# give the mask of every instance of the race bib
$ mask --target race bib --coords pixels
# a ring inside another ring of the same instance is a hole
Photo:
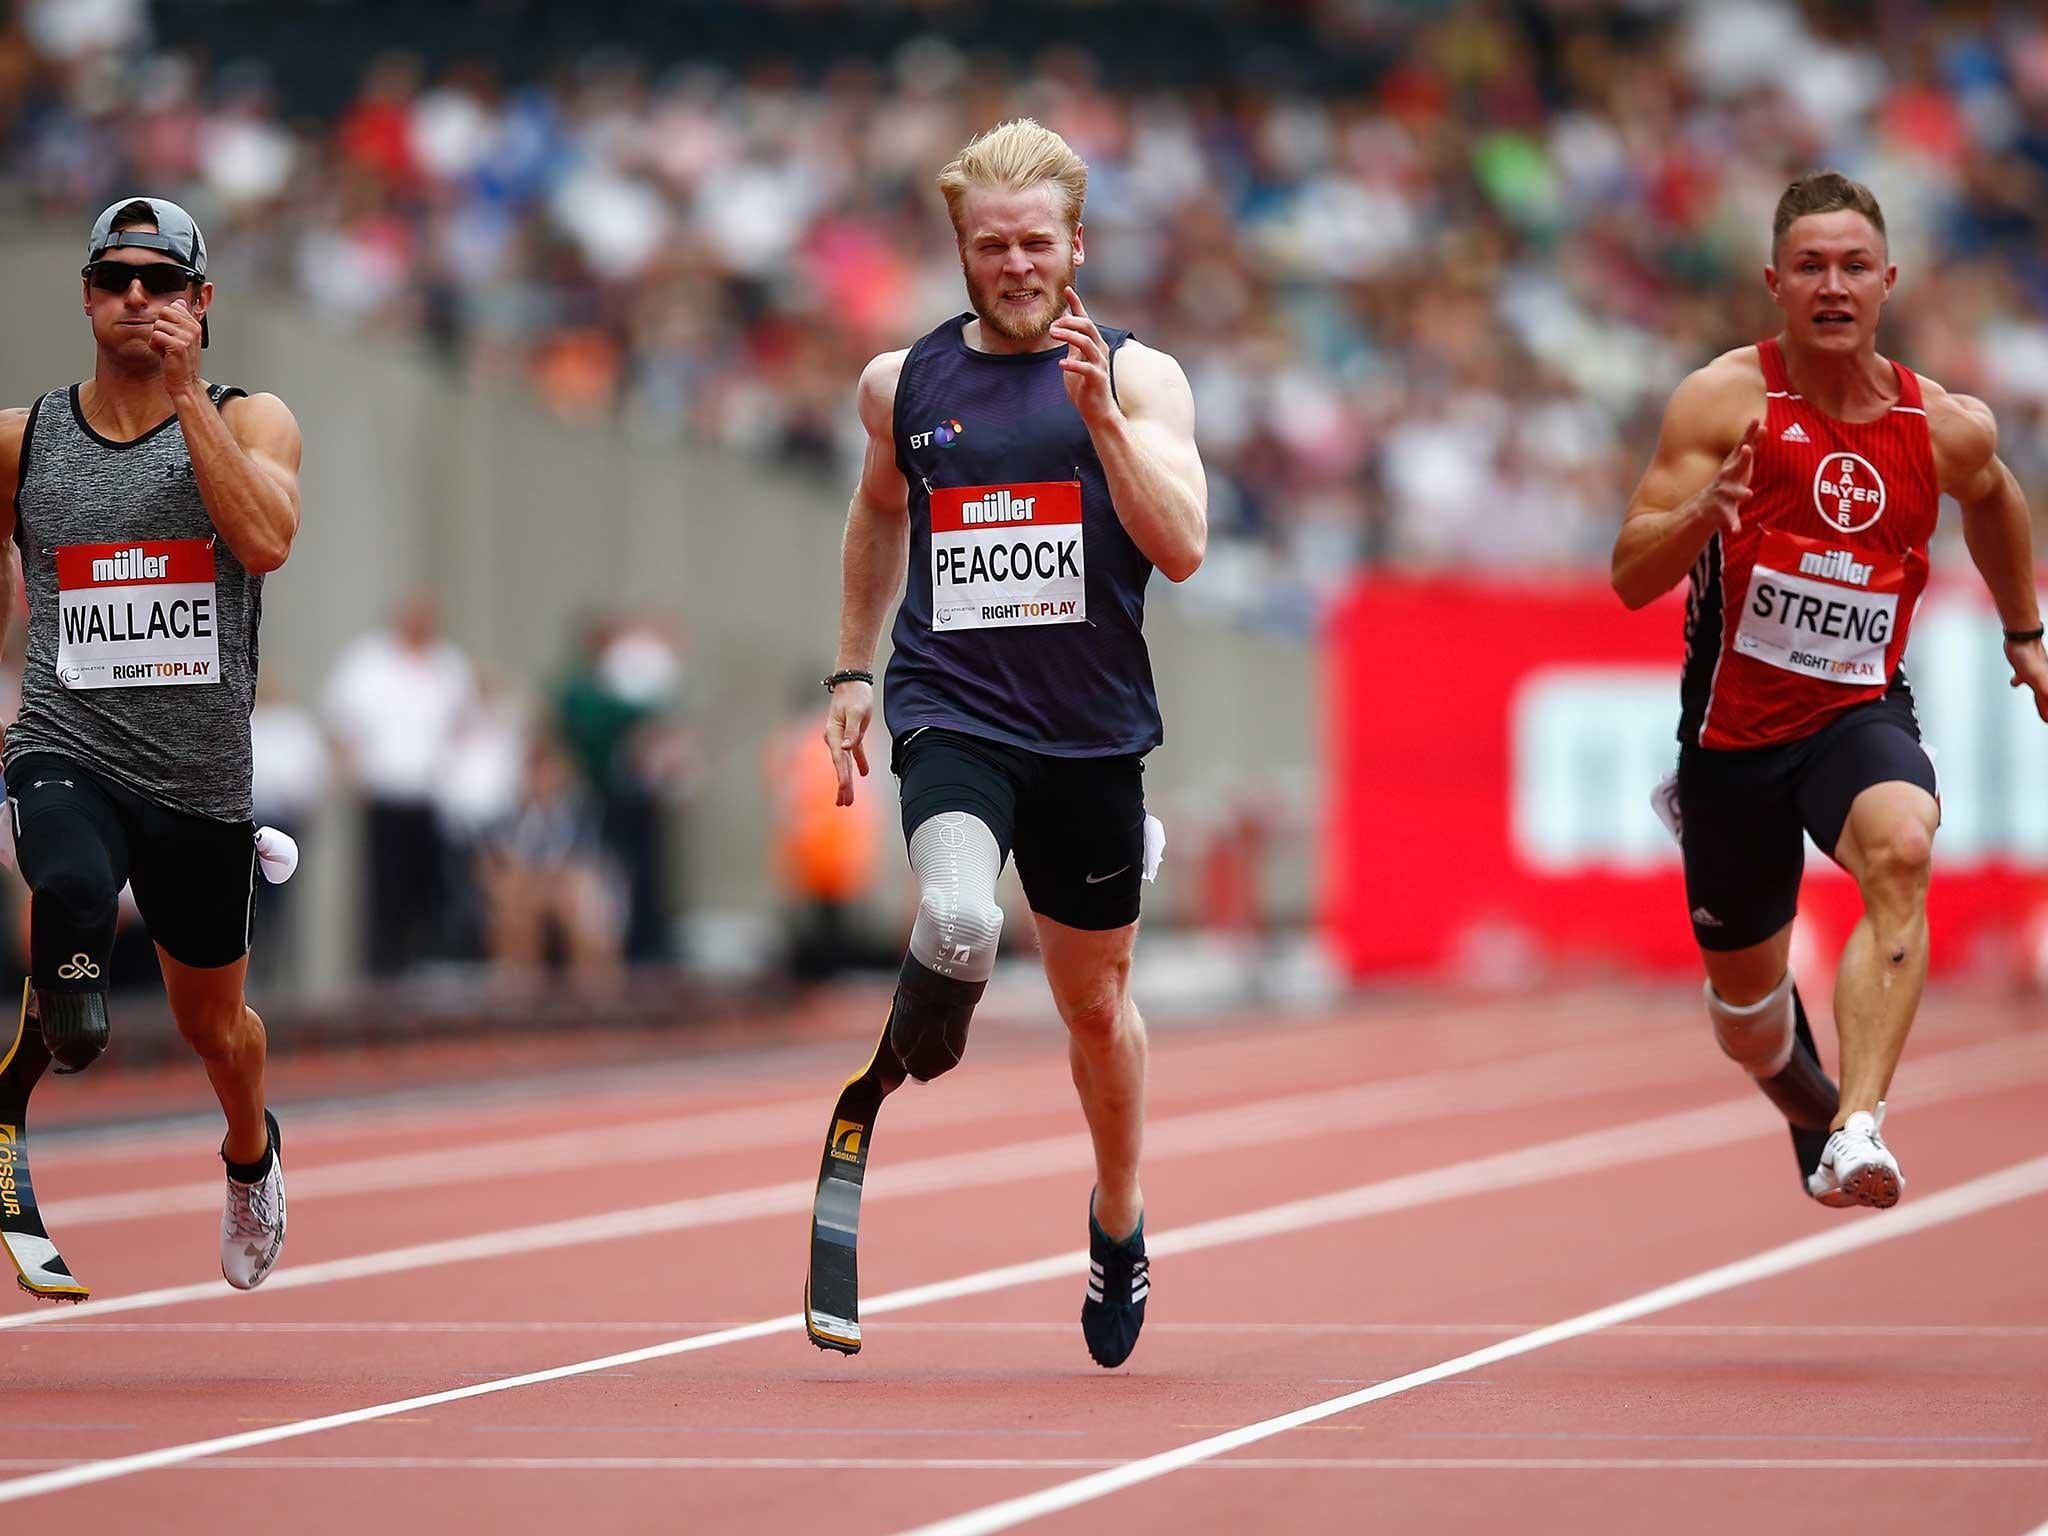
[[[1854,686],[1881,686],[1887,681],[1886,651],[1900,621],[1899,604],[1907,575],[1898,561],[1771,529],[1765,532],[1755,561],[1734,642],[1735,652],[1787,671],[1833,683]]]
[[[122,544],[71,545],[56,549],[59,630],[56,669],[61,684],[75,690],[117,687],[212,684],[220,682],[214,549],[210,538]]]
[[[935,631],[1084,622],[1086,594],[1081,484],[1072,481],[936,489],[931,492],[932,623]]]

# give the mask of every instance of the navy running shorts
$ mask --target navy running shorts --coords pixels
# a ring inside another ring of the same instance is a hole
[[[1811,736],[1760,748],[1723,751],[1682,744],[1677,772],[1686,895],[1697,943],[1705,951],[1745,949],[1772,936],[1794,918],[1805,856],[1803,836],[1832,858],[1856,795],[1876,784],[1903,780],[1937,794],[1934,766],[1921,742],[1910,692],[1901,684],[1883,696],[1839,714]]]
[[[919,727],[894,741],[891,767],[900,780],[903,830],[907,841],[919,825],[938,813],[958,811],[973,815],[988,825],[1005,857],[1014,854],[1020,880],[1033,912],[1076,929],[1105,931],[1137,922],[1145,851],[1142,759],[1134,755],[1075,758],[1042,754],[939,727]]]
[[[233,964],[248,953],[256,890],[255,828],[252,822],[223,822],[168,809],[61,755],[37,752],[18,757],[5,771],[20,871],[32,886],[45,862],[59,860],[65,839],[92,839],[105,850],[117,890],[126,881],[151,939],[180,964],[205,970]]]

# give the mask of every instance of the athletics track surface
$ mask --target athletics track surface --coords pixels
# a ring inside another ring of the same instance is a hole
[[[1522,999],[1374,1001],[1318,1018],[1155,1028],[1146,1181],[1155,1288],[1144,1339],[1125,1370],[1093,1367],[1078,1336],[1088,1149],[1055,1031],[984,1027],[957,1075],[893,1097],[879,1124],[863,1222],[864,1353],[850,1360],[811,1349],[798,1319],[811,1189],[831,1093],[864,1056],[867,1029],[533,1088],[297,1112],[281,1101],[292,1225],[283,1266],[259,1293],[235,1296],[217,1278],[218,1165],[201,1126],[48,1137],[35,1174],[49,1225],[96,1298],[80,1309],[0,1303],[6,1410],[0,1494],[17,1529],[206,1533],[248,1524],[306,1533],[520,1530],[891,1531],[1633,1531],[2034,1532],[2048,1517],[2048,1041],[2037,1005],[1932,997],[1895,1090],[1889,1132],[1910,1182],[1895,1212],[1825,1213],[1798,1195],[1782,1123],[1714,1051],[1687,987]]]

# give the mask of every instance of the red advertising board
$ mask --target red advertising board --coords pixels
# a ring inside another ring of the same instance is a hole
[[[1370,576],[1333,607],[1324,632],[1326,793],[1320,909],[1331,952],[1350,975],[1477,969],[1529,959],[1669,970],[1696,966],[1676,847],[1649,809],[1652,787],[1673,765],[1684,602],[1677,594],[1632,615],[1597,578],[1485,583],[1465,579]],[[2048,893],[2048,734],[2024,696],[2008,692],[1994,614],[1970,585],[1958,579],[1929,592],[1906,665],[1920,692],[1922,728],[1935,745],[1945,807],[1930,909],[1935,967],[2012,958]],[[1811,849],[1800,909],[1805,935],[1832,956],[1860,915],[1860,899],[1850,879]]]

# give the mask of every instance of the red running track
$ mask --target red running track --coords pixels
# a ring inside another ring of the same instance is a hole
[[[84,1308],[0,1310],[7,1411],[0,1497],[39,1529],[215,1533],[249,1521],[296,1532],[539,1530],[970,1531],[998,1530],[1647,1530],[2033,1531],[2048,1512],[2048,1038],[2002,1004],[1936,999],[1895,1086],[1890,1131],[1910,1182],[1894,1213],[1826,1213],[1797,1193],[1788,1142],[1771,1109],[1714,1052],[1693,1006],[1675,993],[1368,1004],[1340,1017],[1155,1030],[1146,1183],[1156,1282],[1145,1337],[1127,1369],[1094,1368],[1077,1337],[1088,1158],[1059,1040],[1047,1030],[989,1031],[958,1075],[892,1099],[879,1128],[864,1220],[865,1352],[855,1360],[814,1352],[797,1323],[810,1190],[829,1097],[861,1051],[852,1040],[494,1100],[283,1115],[293,1222],[284,1267],[247,1297],[212,1280],[218,1190],[209,1132],[153,1132],[40,1147],[37,1178],[54,1233],[97,1297]]]

